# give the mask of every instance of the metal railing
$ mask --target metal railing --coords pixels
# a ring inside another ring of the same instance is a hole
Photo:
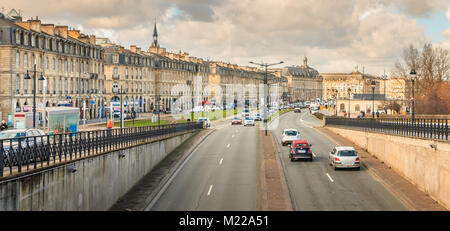
[[[61,163],[76,159],[125,148],[136,146],[150,141],[181,132],[190,131],[203,128],[203,123],[181,123],[174,124],[155,126],[110,129],[50,135],[24,137],[0,140],[0,177],[11,175],[34,169],[50,166],[54,164]]]
[[[448,140],[448,119],[416,119],[412,121],[411,119],[388,119],[350,118],[345,118],[327,117],[325,123],[326,126],[333,125],[357,128],[369,131],[373,131],[400,135],[433,139]]]

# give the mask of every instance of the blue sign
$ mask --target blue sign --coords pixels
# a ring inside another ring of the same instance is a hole
[[[89,102],[92,104],[95,104],[95,101],[93,100]]]

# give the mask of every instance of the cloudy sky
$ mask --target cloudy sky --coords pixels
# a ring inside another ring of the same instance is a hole
[[[171,51],[186,51],[194,56],[212,60],[218,60],[245,65],[250,61],[261,62],[273,62],[284,61],[286,65],[296,65],[302,62],[303,54],[309,58],[308,64],[323,72],[351,72],[356,65],[365,66],[365,73],[382,74],[384,69],[389,73],[395,60],[401,56],[403,48],[411,44],[421,47],[427,42],[450,48],[450,0],[253,0],[94,0],[0,0],[0,5],[7,13],[11,8],[20,9],[25,19],[38,16],[45,23],[64,24],[81,30],[85,33],[94,34],[98,37],[108,37],[114,42],[125,46],[136,45],[146,50],[151,43],[154,23],[156,19],[161,45]]]

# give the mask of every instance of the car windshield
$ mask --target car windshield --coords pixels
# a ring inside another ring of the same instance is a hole
[[[296,136],[297,134],[297,132],[295,131],[286,131],[285,134],[289,136]]]
[[[299,143],[295,144],[295,147],[307,147],[307,144],[305,143]]]
[[[343,150],[339,151],[339,156],[356,156],[356,152],[353,150]]]
[[[252,118],[250,117],[246,117],[245,120],[252,120]]]

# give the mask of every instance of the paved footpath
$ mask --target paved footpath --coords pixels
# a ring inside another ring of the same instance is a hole
[[[353,146],[361,157],[362,161],[361,162],[369,171],[372,175],[376,178],[398,198],[412,210],[421,211],[447,211],[446,208],[439,204],[424,192],[420,190],[413,184],[369,153],[365,151],[359,146],[347,139],[333,132],[325,127],[315,127],[315,129],[336,143],[336,145],[349,146]]]

